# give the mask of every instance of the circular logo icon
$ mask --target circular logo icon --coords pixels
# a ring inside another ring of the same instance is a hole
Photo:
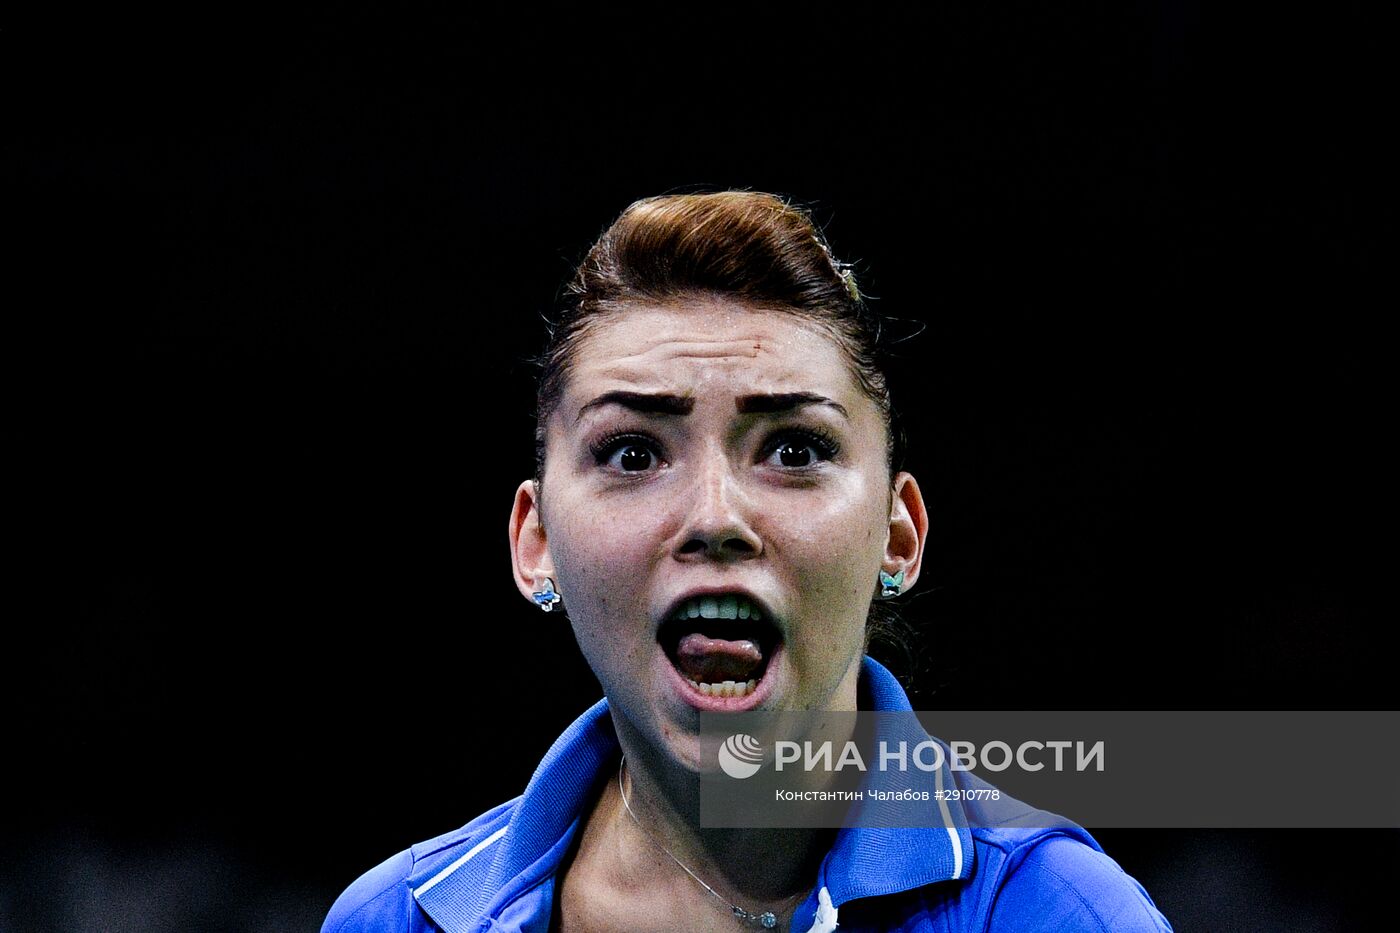
[[[728,737],[721,746],[718,753],[719,764],[725,773],[732,778],[743,779],[751,777],[760,769],[762,761],[762,747],[758,740],[749,735],[740,733]]]

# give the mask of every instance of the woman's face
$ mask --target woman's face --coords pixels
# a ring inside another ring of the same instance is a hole
[[[836,342],[798,317],[710,298],[673,305],[641,306],[600,319],[581,343],[561,402],[546,425],[546,469],[537,503],[531,482],[520,485],[511,526],[517,581],[526,595],[543,576],[553,577],[586,659],[599,678],[614,710],[643,740],[694,766],[693,736],[700,710],[853,709],[867,614],[880,570],[906,570],[906,586],[916,578],[926,522],[916,483],[906,473],[889,482],[884,424],[874,402],[858,387]]]

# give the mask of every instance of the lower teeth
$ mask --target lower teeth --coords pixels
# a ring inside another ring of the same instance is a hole
[[[704,695],[720,697],[742,697],[751,694],[756,688],[757,680],[750,680],[746,682],[726,681],[715,684],[698,682],[691,680],[692,685]]]

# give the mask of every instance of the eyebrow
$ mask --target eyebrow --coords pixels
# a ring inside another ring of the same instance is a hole
[[[580,407],[576,421],[592,409],[611,404],[615,404],[637,412],[670,415],[689,415],[694,409],[694,397],[667,394],[652,394],[618,390],[604,393]],[[736,400],[736,408],[741,413],[775,414],[791,411],[810,405],[820,405],[832,408],[849,420],[849,414],[844,406],[824,396],[808,392],[744,395]]]
[[[824,396],[808,392],[795,392],[744,396],[736,400],[737,409],[741,413],[782,413],[810,405],[819,405],[833,408],[849,421],[849,414],[844,406]]]

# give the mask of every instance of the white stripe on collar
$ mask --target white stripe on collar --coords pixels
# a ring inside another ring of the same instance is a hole
[[[484,849],[494,843],[504,835],[509,827],[508,823],[474,846],[467,852],[413,891],[415,899],[420,897],[459,869]]]
[[[824,885],[818,892],[818,906],[814,916],[813,924],[807,933],[830,933],[837,928],[837,908],[833,905],[830,894]]]
[[[959,878],[962,872],[963,860],[963,854],[961,840],[949,809],[944,793],[943,769],[939,768],[935,774],[938,804],[945,829],[948,834],[952,848],[953,860],[953,871],[950,880]]]

